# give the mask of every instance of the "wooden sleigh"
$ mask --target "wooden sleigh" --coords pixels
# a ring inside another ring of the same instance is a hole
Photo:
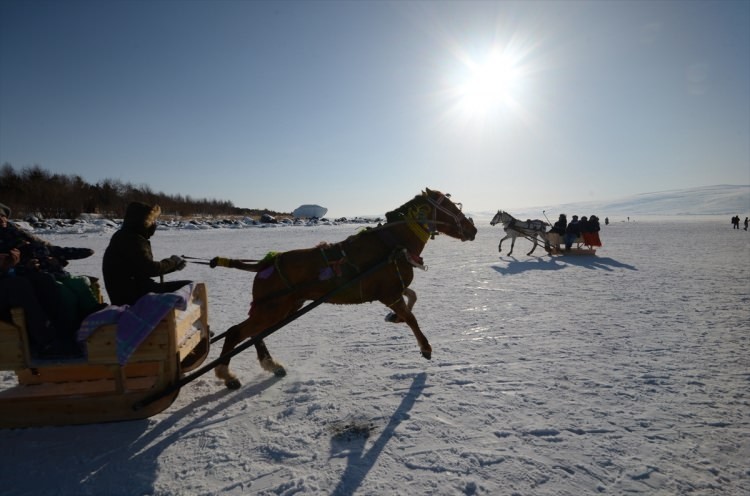
[[[544,234],[546,238],[545,249],[549,255],[596,255],[596,247],[592,245],[587,244],[587,241],[580,235],[576,238],[572,244],[570,249],[566,250],[563,236],[553,232]]]
[[[168,389],[182,378],[184,374],[200,366],[207,356],[210,348],[209,328],[207,318],[207,293],[203,282],[194,286],[184,311],[173,307],[135,350],[123,366],[118,361],[116,340],[117,324],[102,325],[86,339],[87,357],[65,360],[36,360],[31,356],[23,309],[12,309],[12,323],[0,321],[0,370],[14,370],[18,384],[0,391],[0,428],[13,428],[39,426],[81,424],[141,419],[157,414],[171,405],[179,393],[179,388],[138,410],[132,407],[145,399]]]

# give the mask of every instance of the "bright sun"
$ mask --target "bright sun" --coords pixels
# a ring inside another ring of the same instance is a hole
[[[471,113],[480,113],[486,110],[506,103],[511,100],[514,87],[518,83],[517,71],[509,58],[501,54],[493,54],[484,64],[471,67],[469,78],[459,89],[461,101],[460,105]]]
[[[451,92],[455,110],[465,120],[472,120],[476,119],[485,120],[491,116],[506,110],[519,110],[518,98],[522,89],[523,77],[523,71],[517,60],[500,50],[495,48],[483,62],[467,59],[463,59],[463,69],[460,76],[455,82]]]

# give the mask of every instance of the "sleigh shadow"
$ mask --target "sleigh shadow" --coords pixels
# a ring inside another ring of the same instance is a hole
[[[513,275],[523,273],[527,271],[553,271],[562,270],[571,267],[581,267],[593,270],[597,270],[612,271],[616,269],[623,269],[636,271],[638,270],[635,266],[620,262],[609,257],[585,256],[568,256],[564,257],[556,257],[552,258],[546,257],[540,257],[529,259],[519,260],[514,257],[509,257],[508,266],[493,265],[492,268],[499,273],[503,275]]]
[[[623,263],[608,257],[586,256],[580,256],[578,257],[567,257],[563,259],[565,263],[572,266],[578,266],[594,270],[599,270],[612,271],[615,269],[623,269],[635,271],[639,270],[635,266]]]
[[[505,256],[504,259],[508,259],[508,266],[493,265],[492,268],[499,273],[503,275],[513,275],[523,273],[529,271],[554,271],[564,269],[567,265],[555,258],[544,258],[538,257],[520,260],[512,256],[510,257]]]

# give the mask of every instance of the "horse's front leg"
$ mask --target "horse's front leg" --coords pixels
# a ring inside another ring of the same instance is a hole
[[[432,348],[427,339],[421,331],[415,317],[407,305],[403,298],[399,298],[396,302],[389,305],[395,314],[410,327],[416,339],[423,357],[429,360],[431,357]]]
[[[502,252],[502,242],[510,238],[512,239],[512,243],[511,250],[508,255],[512,253],[513,248],[513,244],[515,240],[515,237],[511,236],[513,235],[509,233],[499,241],[498,250],[501,254]]]

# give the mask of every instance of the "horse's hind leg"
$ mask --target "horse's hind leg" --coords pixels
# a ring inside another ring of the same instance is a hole
[[[536,236],[534,238],[534,244],[530,252],[527,253],[527,256],[531,255],[534,251],[536,248],[538,244],[538,240]]]
[[[416,292],[409,288],[405,288],[403,292],[403,296],[406,297],[406,304],[409,311],[411,311],[413,307],[417,300]],[[385,320],[392,323],[400,323],[405,322],[395,312],[391,312],[386,315]]]
[[[549,240],[548,236],[545,234],[541,234],[541,236],[544,242],[544,248],[547,253],[550,254],[552,249]]]
[[[241,323],[231,327],[227,332],[221,352],[222,356],[232,351],[238,344],[254,335],[253,328],[250,317]],[[259,340],[255,345],[259,361],[262,368],[267,371],[271,372],[280,377],[286,375],[284,367],[273,359],[263,341]],[[215,373],[218,378],[224,381],[227,388],[232,389],[238,389],[241,385],[240,380],[229,370],[230,356],[220,360],[220,364],[215,369]]]
[[[432,348],[427,339],[421,331],[415,317],[403,299],[399,298],[396,302],[388,305],[398,317],[409,325],[416,339],[423,357],[429,360],[431,357]]]
[[[283,377],[287,374],[285,368],[279,363],[274,360],[267,348],[263,340],[259,340],[255,345],[259,363],[264,370],[271,372],[278,377]]]
[[[220,379],[224,381],[225,386],[230,389],[237,389],[242,385],[235,375],[230,372],[229,365],[231,357],[227,357],[220,360],[214,371],[216,376]],[[226,334],[221,352],[221,356],[228,353],[242,340],[240,332],[240,326],[243,324],[239,324],[232,327],[226,332]]]

